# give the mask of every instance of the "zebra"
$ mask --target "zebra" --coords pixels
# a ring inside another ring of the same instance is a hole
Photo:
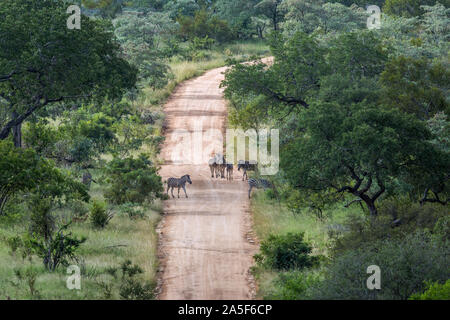
[[[242,167],[243,171],[243,174],[242,181],[244,181],[244,176],[248,181],[248,176],[247,171],[257,171],[257,162],[253,160],[249,161],[239,160],[238,163],[238,170],[239,172]]]
[[[260,189],[263,188],[265,190],[269,188],[275,189],[274,188],[273,184],[269,181],[264,179],[260,179],[250,178],[248,181],[249,188],[248,193],[249,200],[251,196],[251,192],[252,188]]]
[[[211,173],[211,177],[214,178],[214,174],[217,179],[220,175],[221,178],[225,178],[225,171],[226,165],[225,158],[223,155],[219,154],[215,154],[213,158],[210,159],[208,163],[210,168]]]
[[[172,177],[167,180],[167,195],[169,194],[169,190],[171,187],[171,193],[173,198],[175,198],[173,194],[173,190],[176,186],[178,189],[178,198],[180,198],[179,194],[180,192],[180,188],[184,188],[183,189],[185,193],[187,199],[188,198],[185,187],[186,182],[189,182],[187,183],[192,184],[192,182],[189,175],[185,175],[180,178],[174,178]]]
[[[233,164],[231,163],[227,163],[226,166],[226,176],[227,180],[233,180]]]
[[[213,159],[210,159],[208,163],[211,173],[211,178],[215,178],[214,177],[216,171],[217,165],[215,161],[215,158],[211,158]]]

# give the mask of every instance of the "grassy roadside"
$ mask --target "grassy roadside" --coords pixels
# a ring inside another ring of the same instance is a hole
[[[284,235],[288,233],[296,233],[303,232],[305,240],[312,245],[313,250],[311,254],[316,255],[327,256],[329,248],[329,239],[328,232],[334,225],[338,225],[345,221],[352,213],[353,209],[346,209],[339,205],[323,212],[324,218],[320,219],[312,212],[306,209],[301,212],[296,214],[290,211],[283,203],[268,197],[266,192],[259,190],[252,194],[251,205],[251,210],[253,215],[254,229],[260,241],[267,239],[270,234],[277,235]],[[279,289],[274,281],[281,273],[261,267],[254,267],[254,274],[258,284],[257,298],[262,299],[267,298],[270,294]]]
[[[27,209],[24,203],[18,203],[18,212],[10,217],[0,217],[0,299],[120,299],[120,266],[126,260],[131,260],[133,264],[137,265],[144,271],[140,278],[153,285],[157,282],[155,278],[158,264],[157,255],[157,238],[155,227],[159,221],[162,208],[161,203],[158,199],[154,204],[141,207],[142,217],[131,219],[123,207],[111,205],[108,208],[114,217],[106,227],[100,230],[93,228],[89,220],[72,223],[70,230],[74,236],[87,238],[86,242],[82,244],[78,252],[80,259],[77,264],[81,270],[81,290],[69,290],[66,286],[67,275],[64,266],[50,274],[43,266],[42,261],[38,256],[22,257],[20,250],[15,251],[6,241],[12,237],[27,234],[29,225]],[[239,43],[205,52],[206,59],[201,61],[182,61],[174,58],[170,64],[174,77],[165,88],[157,90],[145,87],[138,99],[132,103],[140,109],[160,113],[161,117],[151,127],[153,137],[162,137],[163,113],[163,105],[179,83],[200,75],[210,69],[224,66],[229,57],[243,62],[254,55],[265,56],[269,51],[264,44],[257,42]],[[103,194],[107,185],[92,183],[90,194],[92,199],[103,200]],[[154,145],[144,145],[141,151],[148,152],[155,161],[157,157],[158,147]],[[61,217],[69,217],[72,213],[66,208],[54,211]],[[91,170],[94,180],[101,181],[101,170]],[[103,160],[111,160],[111,155],[104,155]]]

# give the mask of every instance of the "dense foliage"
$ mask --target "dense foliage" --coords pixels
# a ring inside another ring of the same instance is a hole
[[[156,169],[153,167],[151,162],[143,156],[136,158],[115,159],[110,162],[106,171],[109,181],[111,185],[105,195],[111,203],[121,204],[129,202],[142,203],[145,201],[151,201],[157,197],[161,196],[163,190],[161,178],[157,174]]]

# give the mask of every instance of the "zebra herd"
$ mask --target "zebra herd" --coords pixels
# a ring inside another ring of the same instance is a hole
[[[229,180],[233,180],[233,173],[234,167],[233,163],[227,163],[225,157],[221,154],[215,154],[213,158],[210,159],[208,163],[210,170],[211,174],[211,178],[220,178]],[[239,172],[242,168],[243,170],[242,182],[244,179],[248,180],[248,176],[247,171],[257,171],[257,161],[249,161],[239,160],[237,168]]]
[[[238,171],[243,170],[242,182],[245,178],[248,182],[248,196],[250,199],[252,189],[254,188],[258,189],[263,188],[264,190],[270,188],[274,189],[273,184],[267,180],[263,179],[248,178],[247,171],[257,171],[257,161],[248,161],[240,160],[238,163]],[[227,163],[225,157],[220,154],[215,154],[208,162],[211,174],[211,178],[218,178],[230,180],[233,180],[233,163]],[[186,198],[188,198],[185,187],[186,183],[192,184],[192,182],[189,175],[185,175],[180,178],[169,178],[167,181],[167,196],[169,193],[170,188],[171,190],[172,197],[175,198],[173,191],[174,187],[178,189],[178,199],[181,187],[184,190]]]

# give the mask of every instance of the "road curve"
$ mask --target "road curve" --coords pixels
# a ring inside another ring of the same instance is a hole
[[[201,76],[183,83],[174,92],[164,108],[166,116],[165,142],[160,155],[165,163],[161,168],[160,173],[164,181],[168,178],[190,174],[193,184],[187,186],[188,199],[182,190],[178,199],[176,189],[173,195],[177,198],[164,201],[164,217],[158,228],[160,242],[159,247],[160,268],[159,273],[159,299],[166,300],[180,299],[189,300],[253,299],[255,294],[255,286],[249,270],[253,263],[253,256],[257,251],[258,247],[252,233],[252,225],[246,183],[240,180],[242,176],[235,169],[233,181],[211,178],[207,162],[212,152],[223,152],[223,138],[226,124],[227,110],[222,90],[219,86],[224,77],[223,73],[227,68],[219,68],[207,72]]]

